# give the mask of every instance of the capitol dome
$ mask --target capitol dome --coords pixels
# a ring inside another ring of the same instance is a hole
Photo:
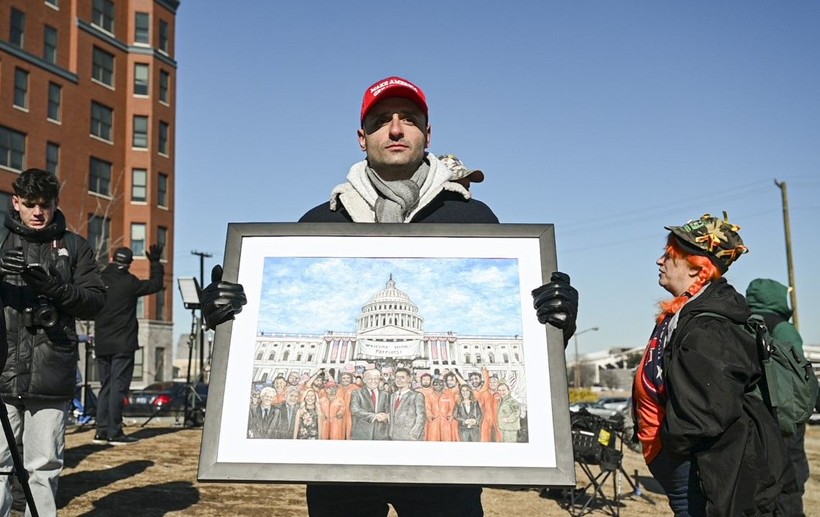
[[[397,288],[391,274],[384,289],[376,293],[362,308],[361,314],[357,318],[357,337],[360,341],[361,349],[369,349],[367,356],[387,355],[400,356],[414,355],[423,335],[423,319],[419,314],[418,307],[405,292]]]

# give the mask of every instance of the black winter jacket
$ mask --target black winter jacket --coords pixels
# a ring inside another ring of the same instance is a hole
[[[96,354],[102,356],[133,352],[139,348],[138,337],[138,321],[136,315],[138,297],[155,293],[163,289],[164,267],[159,261],[150,262],[150,276],[148,280],[142,280],[129,272],[128,268],[114,263],[108,265],[102,271],[102,279],[106,289],[106,303],[96,316],[94,325]]]
[[[707,500],[707,515],[712,516],[770,515],[780,491],[793,489],[794,475],[777,424],[761,400],[750,394],[762,373],[754,337],[745,331],[743,325],[750,314],[745,299],[722,278],[713,282],[682,308],[677,325],[664,352],[665,383],[668,391],[665,419],[661,428],[661,437],[664,449],[673,457],[693,459]],[[730,320],[709,316],[693,317],[702,312],[718,313]]]
[[[5,275],[0,282],[0,296],[3,302],[8,348],[8,360],[0,378],[0,393],[7,401],[11,398],[69,399],[74,394],[78,356],[75,319],[92,319],[105,302],[105,292],[92,250],[85,239],[67,230],[64,215],[57,209],[53,221],[44,229],[34,230],[22,224],[16,211],[11,211],[6,216],[0,250],[21,246],[29,263],[40,263],[46,271],[64,280],[48,300],[27,285],[20,275]],[[24,326],[23,313],[26,308],[35,307],[41,303],[51,303],[60,315],[57,323],[49,328]]]

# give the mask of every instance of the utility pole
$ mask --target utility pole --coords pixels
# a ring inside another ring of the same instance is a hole
[[[578,345],[578,336],[581,334],[592,331],[598,331],[599,327],[596,326],[579,331],[574,334],[574,350],[575,356],[574,379],[574,386],[576,389],[581,387],[581,368]]]
[[[199,337],[199,376],[198,378],[199,382],[204,382],[204,323],[202,320],[202,310],[200,306]],[[192,251],[191,254],[199,256],[200,262],[200,274],[199,281],[201,288],[204,288],[204,259],[207,257],[211,257],[212,255],[208,253],[196,251]]]
[[[792,317],[792,322],[796,330],[799,330],[799,323],[797,303],[796,283],[795,279],[791,241],[790,222],[788,203],[788,199],[787,186],[785,181],[780,182],[775,179],[774,182],[776,186],[780,188],[781,192],[785,239],[788,274],[788,279],[790,290],[790,294],[791,304],[793,312]]]

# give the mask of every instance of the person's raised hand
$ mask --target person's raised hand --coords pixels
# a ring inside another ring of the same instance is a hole
[[[159,262],[161,259],[163,248],[163,244],[151,244],[145,254],[149,261],[154,262]]]
[[[222,281],[223,269],[219,264],[212,269],[211,282],[202,292],[201,301],[202,315],[208,327],[214,329],[220,324],[233,319],[235,315],[240,313],[244,304],[248,303],[242,284]]]

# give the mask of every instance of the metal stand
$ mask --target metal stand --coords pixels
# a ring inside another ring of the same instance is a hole
[[[0,475],[15,475],[17,478],[24,492],[29,511],[32,517],[39,517],[29,483],[29,475],[23,464],[9,419],[8,413],[5,404],[0,399],[0,423],[2,423],[3,430],[9,449],[12,458],[13,468],[10,472],[2,472]]]
[[[202,400],[194,387],[191,383],[191,366],[193,358],[194,341],[196,340],[196,328],[197,324],[196,309],[192,309],[192,320],[191,333],[189,334],[188,343],[189,350],[186,383],[189,394],[186,395],[183,416],[183,427],[198,427],[203,424],[204,416],[204,409],[197,409],[197,402],[202,403]],[[200,379],[204,373],[200,371]],[[193,404],[189,407],[189,401]]]

